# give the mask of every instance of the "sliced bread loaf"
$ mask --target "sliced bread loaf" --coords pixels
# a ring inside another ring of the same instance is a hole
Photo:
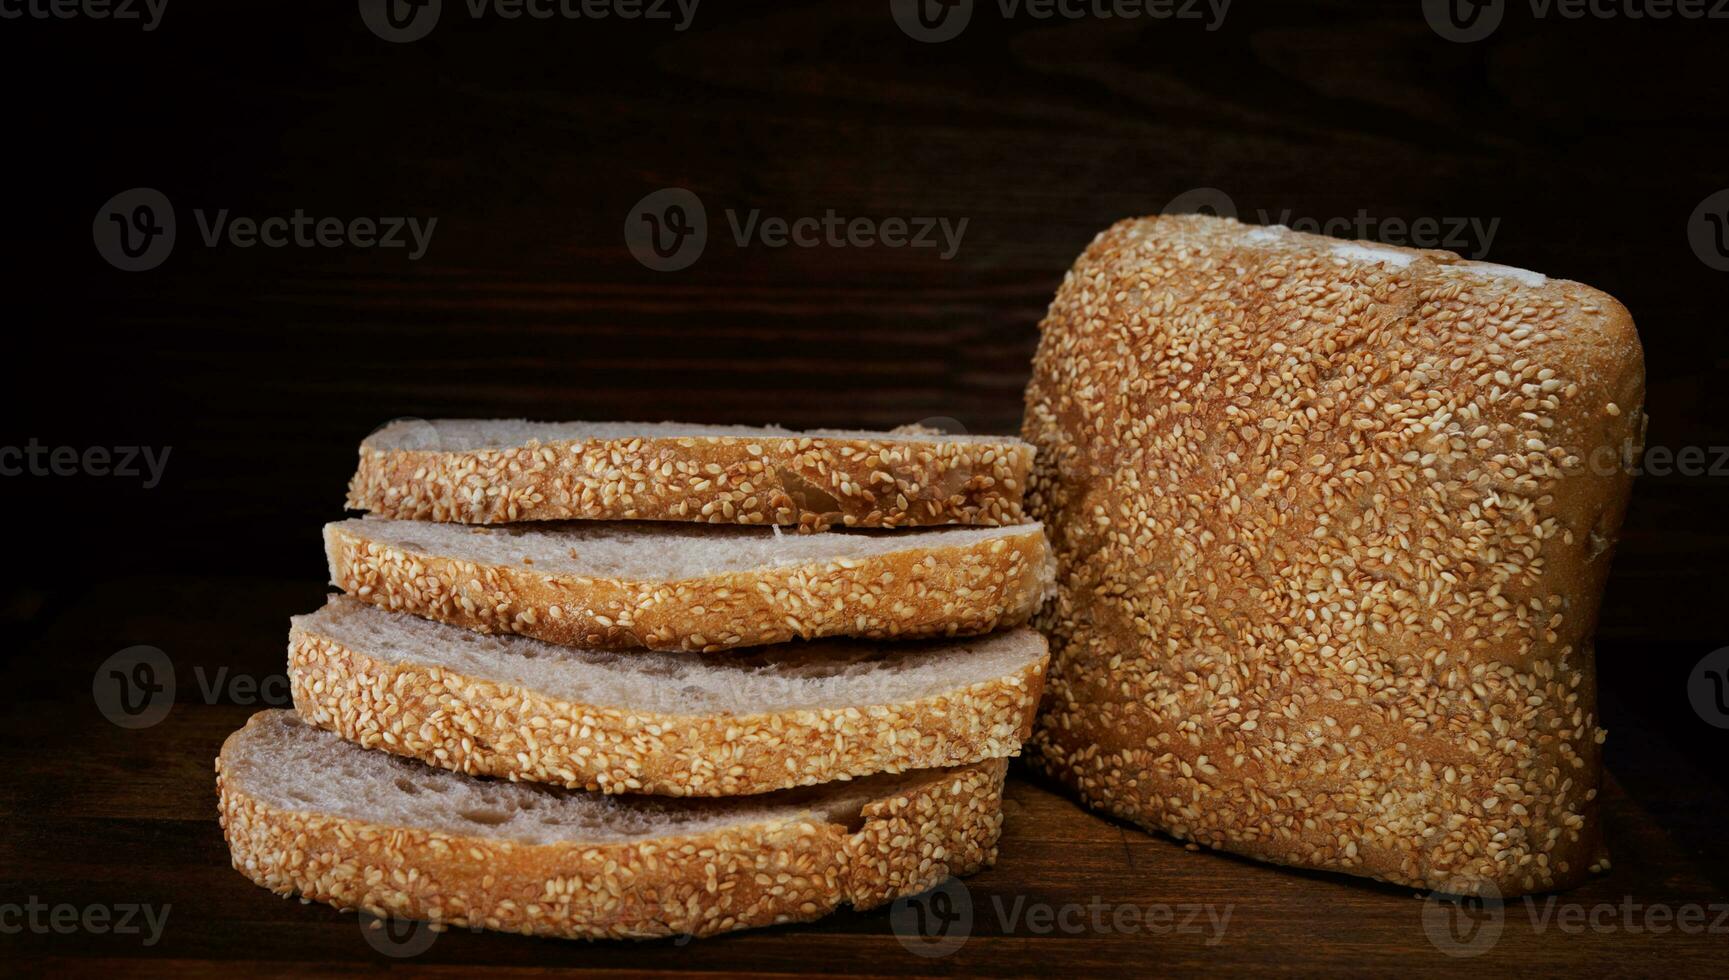
[[[936,529],[895,533],[839,532],[798,536],[770,528],[660,523],[577,522],[490,528],[372,518],[328,524],[324,533],[333,584],[367,602],[488,633],[516,633],[564,645],[614,649],[640,647],[705,651],[831,636],[915,638],[980,634],[1025,622],[1042,599],[1053,575],[1049,549],[1040,526]]]
[[[1093,806],[1181,838],[1263,859],[1450,891],[1516,894],[1574,885],[1599,863],[1600,742],[1592,632],[1631,478],[1614,457],[1643,438],[1643,360],[1633,321],[1618,301],[1587,286],[1455,256],[1188,216],[1121,221],[1096,239],[1067,276],[1048,313],[1028,395],[1024,434],[1040,448],[1031,509],[1050,524],[1062,586],[1044,615],[1054,660],[1030,755]]]
[[[866,775],[956,765],[1018,754],[1033,722],[1048,657],[1043,637],[1026,627],[977,639],[891,644],[829,640],[697,658],[681,653],[595,651],[556,646],[523,637],[489,636],[338,597],[317,613],[293,619],[288,670],[296,707],[303,719],[360,744],[466,773],[542,782],[603,792],[702,796],[745,795]]]
[[[606,938],[700,935],[822,917],[845,903],[864,909],[925,889],[949,876],[972,873],[993,863],[1001,822],[1002,760],[735,799],[697,801],[599,795],[469,777],[359,747],[304,723],[291,711],[264,711],[227,739],[216,762],[220,818],[235,869],[266,888],[376,914],[555,937]]]
[[[811,431],[670,423],[552,423],[517,420],[402,420],[383,428],[364,441],[348,497],[349,507],[396,518],[477,523],[559,519],[669,520],[717,523],[876,527],[1015,524],[1022,521],[1021,499],[1033,456],[1030,445],[1008,436],[953,436],[915,427],[891,432]]]

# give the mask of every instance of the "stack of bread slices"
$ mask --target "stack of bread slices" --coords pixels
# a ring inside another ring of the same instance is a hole
[[[649,424],[402,421],[366,440],[347,503],[369,515],[324,528],[332,582],[344,593],[291,624],[288,668],[296,710],[260,712],[224,743],[217,765],[221,820],[236,869],[274,891],[402,919],[566,937],[697,935],[818,918],[844,904],[867,909],[994,862],[1005,764],[1029,735],[1049,660],[1045,640],[1024,625],[1050,589],[1053,562],[1041,525],[1026,522],[1021,505],[1033,449],[1014,438]]]

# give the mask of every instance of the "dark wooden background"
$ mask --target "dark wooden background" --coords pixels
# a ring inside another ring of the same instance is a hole
[[[325,589],[317,527],[337,516],[356,441],[390,417],[468,415],[883,426],[948,416],[974,431],[1014,431],[1039,317],[1072,257],[1113,219],[1152,212],[1198,186],[1224,189],[1244,216],[1499,219],[1488,259],[1599,285],[1632,308],[1647,350],[1653,445],[1727,447],[1728,277],[1696,259],[1685,231],[1695,205],[1729,184],[1729,21],[1537,20],[1518,2],[1490,41],[1454,45],[1428,30],[1416,1],[1237,0],[1218,31],[1187,21],[1005,18],[983,2],[959,39],[919,45],[897,30],[886,3],[703,2],[688,32],[644,21],[470,20],[454,0],[428,39],[394,46],[368,33],[352,4],[173,2],[155,32],[116,22],[0,19],[0,77],[6,85],[6,206],[0,232],[11,360],[0,444],[173,446],[162,485],[93,477],[0,480],[16,529],[0,581],[6,739],[0,747],[0,904],[31,893],[80,901],[175,900],[178,913],[158,948],[81,936],[0,935],[43,971],[160,967],[376,969],[386,965],[334,911],[280,903],[229,872],[213,820],[208,758],[248,710],[226,696],[209,706],[184,676],[198,666],[259,678],[280,671],[286,616],[314,607]],[[686,947],[592,947],[450,935],[414,963],[462,972],[479,963],[725,970],[1033,973],[1061,969],[1441,970],[1453,964],[1424,942],[1409,898],[1323,876],[1297,876],[1199,854],[1076,811],[1047,789],[1018,779],[1001,863],[974,895],[1092,896],[1147,902],[1236,898],[1244,927],[1215,948],[1179,938],[984,936],[949,959],[907,958],[880,913]],[[1688,709],[1685,678],[1698,657],[1729,642],[1722,611],[1729,478],[1667,476],[1640,480],[1603,610],[1601,664],[1621,862],[1593,894],[1722,899],[1724,854],[1714,827],[1726,737]],[[351,249],[207,249],[198,242],[192,208],[247,214],[412,215],[439,219],[427,256]],[[946,262],[929,249],[735,247],[724,211],[968,220],[959,252]],[[91,670],[113,651],[140,642],[164,648],[182,675],[181,703],[165,724],[138,734],[110,727],[90,703]],[[91,216],[114,193],[140,185],[163,190],[179,212],[180,242],[163,267],[139,274],[110,269],[91,245]],[[688,187],[707,205],[711,238],[699,262],[678,273],[648,271],[624,247],[625,214],[649,191]],[[1726,941],[1550,934],[1499,946],[1489,964],[1653,964],[1684,971]]]

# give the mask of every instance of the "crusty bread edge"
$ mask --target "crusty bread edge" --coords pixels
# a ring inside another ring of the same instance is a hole
[[[236,736],[230,736],[216,762],[219,816],[236,871],[281,895],[297,894],[342,908],[444,924],[564,938],[652,938],[683,934],[705,936],[739,929],[818,919],[845,904],[864,910],[926,889],[952,875],[971,874],[994,863],[1002,819],[1003,759],[931,773],[863,806],[855,828],[814,816],[761,821],[682,836],[617,843],[531,844],[371,823],[322,813],[278,808],[249,794],[222,770]]]
[[[647,437],[537,442],[504,448],[457,451],[383,450],[362,445],[347,497],[348,507],[390,517],[480,524],[563,519],[661,520],[718,523],[797,525],[817,530],[833,526],[880,528],[946,525],[1005,525],[1023,523],[1022,499],[1034,449],[1011,436],[999,442],[885,441],[795,435]]]
[[[326,526],[324,533],[332,584],[371,604],[487,633],[515,633],[562,645],[609,649],[645,648],[711,652],[740,647],[837,636],[875,639],[978,635],[1027,622],[1051,587],[1054,561],[1041,527],[964,544],[918,546],[909,540],[906,551],[679,580],[646,582],[549,574],[529,568],[475,562],[395,547],[371,539],[338,523]]]
[[[380,659],[298,623],[289,634],[288,669],[294,703],[302,719],[366,748],[385,751],[467,774],[531,781],[591,791],[689,796],[738,796],[887,772],[940,768],[1017,755],[1030,733],[1042,690],[1049,648],[1035,631],[1041,655],[1013,673],[909,700],[857,707],[801,709],[745,714],[679,715],[589,704],[552,697],[519,684],[495,681],[432,665]]]

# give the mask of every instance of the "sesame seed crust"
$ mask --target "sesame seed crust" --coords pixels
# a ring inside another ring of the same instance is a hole
[[[600,939],[705,936],[746,928],[816,920],[845,904],[867,909],[994,864],[1002,820],[1001,794],[1006,761],[997,760],[927,773],[863,806],[853,829],[811,813],[659,838],[597,843],[570,841],[543,844],[450,833],[422,827],[381,825],[325,813],[286,809],[265,803],[223,767],[237,736],[230,737],[216,763],[219,816],[235,869],[266,889],[373,914],[549,937]]]
[[[1017,755],[1031,731],[1048,656],[1006,676],[907,701],[852,707],[791,710],[750,714],[677,715],[580,703],[552,697],[518,684],[491,681],[435,665],[383,661],[298,625],[290,634],[288,669],[295,707],[304,720],[366,748],[385,751],[467,774],[532,781],[591,791],[689,796],[746,795],[879,773],[938,768]]]
[[[1050,587],[1053,564],[1042,529],[1009,533],[965,545],[915,545],[909,537],[906,551],[668,581],[647,581],[548,574],[527,566],[480,563],[391,545],[367,536],[363,522],[326,525],[325,538],[332,583],[370,604],[488,633],[514,633],[564,645],[606,649],[713,651],[840,635],[874,639],[978,635],[1027,622]]]
[[[933,433],[929,440],[894,441],[804,436],[692,436],[526,442],[518,446],[457,451],[361,448],[358,468],[350,484],[347,507],[395,518],[482,524],[561,519],[655,520],[795,526],[814,531],[830,527],[887,528],[961,524],[993,526],[1023,523],[1022,499],[1033,456],[1033,448],[1018,440],[955,442]]]
[[[1199,844],[1290,865],[1348,872],[1406,885],[1469,893],[1490,882],[1507,896],[1574,885],[1602,858],[1596,803],[1601,769],[1591,633],[1631,481],[1619,451],[1643,442],[1643,358],[1630,315],[1611,297],[1582,285],[1465,261],[1450,253],[1393,248],[1192,216],[1125,220],[1096,238],[1066,277],[1043,324],[1022,434],[1038,448],[1028,512],[1046,522],[1059,567],[1057,596],[1037,622],[1052,637],[1053,663],[1029,758],[1100,810]]]

